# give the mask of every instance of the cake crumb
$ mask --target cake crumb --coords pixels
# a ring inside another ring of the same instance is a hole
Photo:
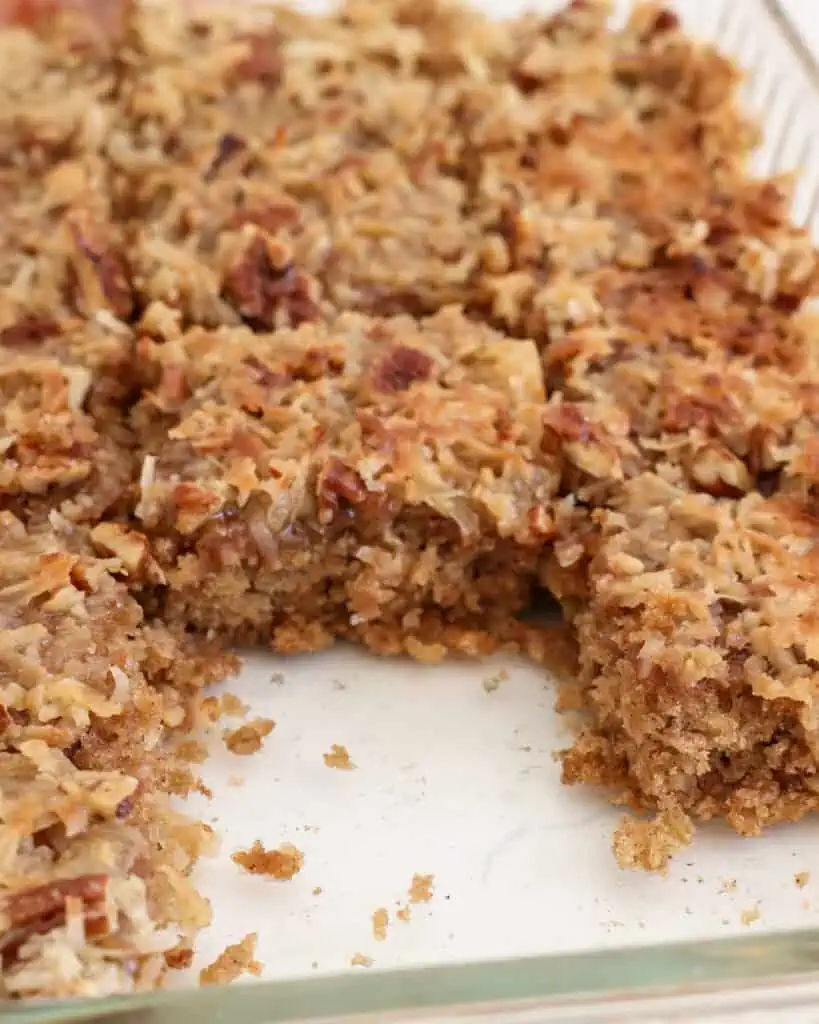
[[[249,710],[249,706],[245,703],[236,695],[229,692],[221,695],[221,705],[223,710],[223,714],[230,717],[240,717],[246,714]]]
[[[416,904],[421,903],[427,903],[431,901],[433,894],[433,890],[434,874],[428,874],[424,875],[415,873],[413,877],[409,892],[410,903]]]
[[[263,718],[258,718],[234,730],[229,730],[224,733],[225,744],[230,752],[238,756],[246,756],[254,754],[261,749],[264,738],[271,733],[275,726],[275,722],[271,719]]]
[[[494,692],[500,687],[501,683],[506,681],[510,678],[507,669],[503,669],[492,676],[488,677],[483,680],[483,689],[488,694]]]
[[[720,893],[731,893],[737,891],[737,883],[736,879],[724,879],[721,886]]]
[[[187,738],[175,744],[173,748],[174,754],[180,759],[190,764],[203,764],[207,758],[208,752],[208,747],[197,739]]]
[[[411,917],[411,908],[409,905],[405,905],[396,910],[396,918],[400,920],[405,923],[410,921]]]
[[[806,871],[795,873],[794,877],[794,881],[797,887],[801,889],[805,888],[810,880],[810,872]]]
[[[212,695],[203,698],[199,704],[199,714],[208,724],[213,724],[223,717],[241,717],[248,713],[249,707],[233,694],[228,693],[216,696]]]
[[[355,953],[352,957],[350,962],[351,966],[355,966],[370,967],[374,960],[370,957],[360,953]]]
[[[372,926],[374,938],[379,941],[384,941],[387,937],[387,928],[389,921],[389,916],[386,908],[380,907],[373,912],[372,919]]]
[[[322,894],[323,890],[321,886],[316,886],[312,891],[313,896],[318,896]]]
[[[761,915],[759,905],[757,904],[752,907],[743,910],[740,916],[740,920],[743,925],[748,926],[759,920]]]
[[[232,861],[251,874],[267,876],[284,881],[292,878],[302,869],[304,854],[292,844],[284,843],[276,849],[267,850],[257,838],[249,850],[239,850],[231,856]]]
[[[192,964],[194,957],[194,952],[192,948],[188,947],[183,947],[170,950],[165,954],[165,961],[169,968],[176,970],[183,970],[189,968]]]
[[[200,983],[205,986],[230,983],[246,972],[258,976],[263,968],[263,964],[255,959],[255,951],[258,937],[256,933],[249,933],[239,942],[227,946],[214,962],[200,972]]]
[[[330,752],[323,754],[324,762],[328,767],[345,771],[353,770],[356,766],[351,760],[349,753],[344,745],[332,744]]]
[[[672,855],[682,847],[689,843],[693,835],[693,826],[689,817],[679,810],[671,809],[660,812],[655,818],[647,821],[624,817],[614,835],[612,846],[617,861],[621,868],[637,868],[665,875]]]

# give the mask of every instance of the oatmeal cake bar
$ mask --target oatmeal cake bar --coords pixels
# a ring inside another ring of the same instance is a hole
[[[93,520],[103,515],[121,498],[134,475],[132,446],[121,408],[131,396],[133,339],[127,324],[134,310],[122,229],[115,224],[116,202],[104,150],[115,118],[116,59],[110,42],[95,23],[75,11],[49,17],[38,33],[7,27],[0,34],[0,268],[0,504],[23,517],[45,519],[51,507],[72,519]]]
[[[673,847],[691,836],[690,818],[724,817],[739,833],[754,834],[773,823],[796,820],[819,806],[819,730],[816,722],[817,672],[817,548],[819,533],[812,509],[816,499],[752,492],[736,500],[693,492],[670,469],[630,480],[611,509],[600,515],[602,538],[592,568],[588,604],[575,616],[581,672],[592,723],[564,758],[565,781],[605,784],[637,809],[659,811],[652,842],[643,842],[641,826],[624,825],[614,844],[621,863],[661,869]],[[809,491],[816,485],[815,461],[805,468]],[[807,449],[815,452],[819,438],[816,434]]]
[[[576,632],[589,725],[563,762],[566,781],[605,782],[641,810],[660,810],[656,825],[621,829],[615,846],[622,862],[662,868],[673,848],[690,835],[690,818],[721,816],[745,834],[814,810],[818,768],[811,704],[819,682],[810,652],[815,595],[813,508],[819,431],[817,322],[799,303],[817,288],[817,257],[807,237],[786,224],[786,194],[772,183],[757,183],[758,203],[733,205],[731,226],[720,234],[720,255],[704,240],[695,250],[649,270],[608,270],[589,276],[598,300],[595,324],[569,329],[544,352],[547,377],[554,386],[545,417],[547,447],[560,452],[563,499],[555,510],[555,545],[544,557],[543,580],[561,600]]]
[[[588,318],[595,304],[577,278],[607,265],[650,267],[669,245],[684,245],[709,214],[724,216],[731,185],[755,136],[735,111],[736,69],[710,48],[687,40],[673,14],[653,5],[641,5],[623,30],[610,30],[607,3],[575,3],[557,15],[493,23],[454,4],[395,2],[378,4],[351,2],[322,19],[278,10],[274,28],[265,12],[243,27],[235,16],[203,22],[166,10],[140,10],[125,56],[129,68],[119,96],[125,130],[115,133],[110,151],[134,201],[136,285],[143,306],[160,299],[185,322],[211,326],[244,322],[260,330],[298,322],[340,309],[421,315],[458,301],[509,330],[545,340],[566,321]]]
[[[133,310],[121,229],[115,226],[117,200],[104,150],[117,117],[115,103],[117,63],[111,40],[101,34],[96,23],[74,11],[45,18],[37,33],[21,28],[4,27],[0,34],[0,195],[4,212],[0,228],[0,331],[25,318],[75,316],[127,319]]]
[[[664,466],[677,468],[687,488],[718,497],[738,497],[756,490],[767,494],[780,488],[791,444],[815,433],[816,319],[798,307],[817,290],[817,255],[807,236],[786,224],[784,193],[771,185],[759,191],[767,197],[765,218],[769,225],[782,218],[782,230],[770,228],[770,246],[760,240],[760,230],[747,222],[733,233],[737,248],[757,246],[758,261],[723,266],[706,247],[650,270],[623,271],[610,268],[589,277],[596,301],[595,323],[563,330],[544,352],[545,373],[552,389],[545,417],[547,446],[560,453],[563,500],[555,511],[557,541],[545,562],[544,583],[562,600],[584,593],[587,556],[596,534],[591,513],[617,496],[625,480]]]
[[[337,634],[354,635],[378,649],[440,654],[455,626],[501,626],[527,603],[540,552],[552,534],[548,505],[557,485],[549,457],[541,454],[543,385],[540,361],[534,344],[507,339],[450,308],[426,320],[342,314],[337,320],[264,335],[244,329],[192,330],[180,338],[145,344],[141,354],[156,380],[135,411],[145,448],[137,513],[166,578],[164,615],[239,638],[260,640],[286,651],[320,647]]]
[[[258,14],[245,26],[236,16],[198,21],[171,9],[141,9],[124,56],[130,67],[119,96],[125,130],[114,134],[112,158],[128,183],[137,224],[132,253],[137,290],[144,307],[161,300],[186,324],[235,326],[243,322],[260,331],[301,322],[338,309],[425,313],[466,298],[468,282],[480,260],[480,229],[467,216],[468,188],[462,179],[457,84],[421,69],[429,26],[398,21],[400,5],[352,3],[328,17],[310,17],[285,10]]]
[[[131,434],[120,407],[131,389],[133,340],[129,330],[121,325],[104,326],[98,322],[64,318],[60,320],[34,315],[16,320],[0,332],[0,508],[10,509],[25,519],[44,521],[52,508],[73,521],[94,521],[122,504],[138,467]]]
[[[201,850],[210,845],[209,829],[181,818],[167,806],[165,794],[191,787],[190,771],[164,745],[169,730],[191,724],[192,701],[201,686],[223,674],[231,661],[175,636],[162,625],[147,623],[119,577],[136,565],[140,542],[122,528],[102,523],[88,534],[52,513],[52,526],[29,531],[11,513],[0,513],[0,935],[0,996],[60,996],[114,993],[155,986],[165,967],[164,955],[209,920],[208,903],[193,890],[186,875]]]
[[[474,310],[511,332],[551,342],[569,327],[596,322],[600,301],[587,277],[604,268],[646,269],[698,244],[703,227],[715,244],[722,225],[731,223],[730,207],[753,203],[756,185],[740,174],[757,133],[740,116],[735,99],[738,70],[713,48],[686,37],[674,13],[656,4],[637,4],[622,29],[610,26],[608,4],[578,2],[547,18],[530,16],[502,24],[508,52],[488,76],[473,76],[462,84],[460,128],[472,166],[470,217],[479,224],[483,238],[480,271],[474,276],[469,300]]]

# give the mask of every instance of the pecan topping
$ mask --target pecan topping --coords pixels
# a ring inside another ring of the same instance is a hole
[[[281,35],[274,31],[266,34],[246,34],[241,40],[247,44],[247,54],[234,70],[239,80],[258,81],[273,89],[282,83],[284,72],[284,65],[280,51]]]
[[[661,35],[675,31],[680,28],[680,19],[674,11],[664,7],[648,6],[641,11],[640,37],[642,41],[647,42]]]
[[[83,296],[87,305],[94,309],[100,306],[107,306],[119,319],[127,319],[133,311],[134,301],[130,280],[129,268],[125,257],[106,241],[103,231],[86,217],[74,216],[69,222],[69,227],[79,258],[75,263],[75,268]]]
[[[244,361],[244,365],[250,370],[254,382],[262,385],[266,387],[283,386],[290,382],[290,377],[286,374],[274,371],[255,355],[251,354]]]
[[[299,208],[296,204],[284,200],[280,202],[242,207],[234,212],[229,222],[229,226],[233,228],[240,228],[246,225],[253,225],[272,235],[276,234],[283,229],[297,227],[300,220]]]
[[[410,387],[411,383],[427,381],[430,377],[435,364],[432,358],[425,352],[408,346],[399,345],[392,348],[377,366],[374,374],[373,383],[377,390],[389,393],[403,391]]]
[[[145,536],[120,524],[103,522],[93,528],[89,537],[96,548],[119,559],[127,576],[135,577],[147,574],[156,577],[159,570],[151,555],[149,544]]]
[[[12,347],[21,347],[38,344],[59,333],[59,326],[55,321],[47,317],[37,316],[30,316],[22,319],[0,331],[0,344]]]
[[[597,431],[594,424],[588,420],[579,407],[571,403],[563,403],[558,405],[547,408],[544,415],[544,425],[552,430],[560,437],[567,441],[577,441],[587,443],[595,439]]]
[[[194,957],[194,952],[192,948],[184,947],[168,951],[165,955],[165,961],[171,969],[178,970],[188,969],[192,964]]]
[[[135,800],[133,795],[123,799],[117,806],[115,812],[116,819],[123,820],[129,817],[133,810],[135,805]]]
[[[173,500],[178,509],[188,512],[197,513],[205,513],[209,511],[218,503],[218,499],[212,494],[192,482],[180,482],[173,490]]]
[[[158,407],[165,412],[173,412],[178,411],[189,396],[190,392],[184,368],[178,365],[167,365],[162,368],[159,384],[155,393],[155,399]]]
[[[229,132],[220,137],[217,146],[217,150],[211,162],[203,175],[204,182],[213,182],[222,166],[234,156],[246,149],[246,142],[239,135]]]
[[[67,916],[67,905],[69,900],[76,901],[82,905],[87,937],[101,937],[109,932],[109,923],[105,905],[108,876],[100,874],[90,874],[78,877],[60,880],[40,886],[11,893],[0,906],[0,913],[8,922],[7,928],[0,936],[0,956],[6,963],[13,959],[20,947],[34,935],[43,935],[64,924]]]
[[[732,410],[729,402],[723,396],[700,394],[685,394],[673,395],[668,398],[662,424],[665,429],[675,431],[686,431],[696,428],[709,432],[713,430],[715,425],[729,418]]]
[[[277,313],[283,311],[288,322],[294,326],[317,317],[318,309],[310,293],[311,279],[288,261],[281,267],[273,262],[265,237],[256,233],[239,260],[225,276],[223,287],[224,296],[254,329],[270,329],[278,325]]]
[[[692,455],[689,471],[690,476],[698,488],[715,497],[737,497],[751,490],[752,481],[746,466],[734,453],[724,446],[716,443],[709,443]]]
[[[320,495],[331,508],[338,508],[341,500],[353,505],[360,505],[366,501],[369,493],[363,481],[356,472],[334,457],[329,462],[320,483]]]
[[[0,7],[4,23],[35,26],[49,22],[70,8],[86,16],[90,25],[102,35],[112,38],[121,34],[126,17],[130,10],[130,0],[71,0],[67,3],[63,0],[6,0]]]

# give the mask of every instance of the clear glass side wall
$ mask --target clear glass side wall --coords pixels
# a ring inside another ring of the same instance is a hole
[[[508,1024],[579,1022],[762,1022],[784,1012],[792,1022],[819,1022],[819,930],[715,941],[387,972],[373,972],[192,991],[160,992],[122,999],[54,1004],[0,1004],[0,1017],[11,1024],[66,1024],[71,1021],[122,1024],[197,1024],[214,1020],[226,1024],[277,1024],[300,1021],[409,1021]],[[755,160],[760,173],[769,174],[801,169],[793,204],[796,219],[819,231],[819,69],[776,0],[679,0],[674,4],[691,32],[716,42],[747,70],[746,105],[765,120],[766,138]],[[504,0],[484,0],[484,5],[503,10]],[[549,0],[541,0],[544,8],[559,6]]]

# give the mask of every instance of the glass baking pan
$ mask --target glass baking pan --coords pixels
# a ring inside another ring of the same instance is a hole
[[[486,1024],[585,1021],[766,1021],[780,1013],[790,1022],[819,1021],[819,922],[812,904],[819,879],[810,880],[818,825],[811,821],[745,841],[717,827],[701,829],[692,847],[678,855],[667,879],[620,873],[610,853],[610,835],[619,814],[595,794],[564,791],[551,755],[565,740],[542,669],[513,661],[426,667],[368,658],[358,651],[340,648],[306,660],[253,655],[231,689],[257,713],[277,720],[275,740],[240,769],[218,748],[202,770],[215,798],[189,808],[216,825],[226,849],[200,871],[199,886],[214,902],[215,925],[202,936],[199,967],[249,931],[259,931],[263,980],[221,988],[180,987],[150,994],[87,1002],[0,1005],[0,1017],[25,1024],[90,1021],[124,1024],[277,1024],[292,1021],[482,1022]],[[674,5],[692,34],[714,41],[746,70],[745,103],[763,124],[764,140],[755,158],[760,174],[799,170],[793,216],[819,234],[819,66],[788,12],[818,10],[806,0],[679,0]],[[306,852],[305,870],[288,884],[241,877],[228,855],[260,835],[269,842],[292,841]],[[410,880],[417,871],[434,875],[433,899],[406,912]],[[320,755],[335,743],[347,745],[357,771],[328,771]],[[482,0],[499,17],[525,6],[555,7],[544,0]],[[385,942],[374,936],[370,915],[383,904],[392,920]]]

